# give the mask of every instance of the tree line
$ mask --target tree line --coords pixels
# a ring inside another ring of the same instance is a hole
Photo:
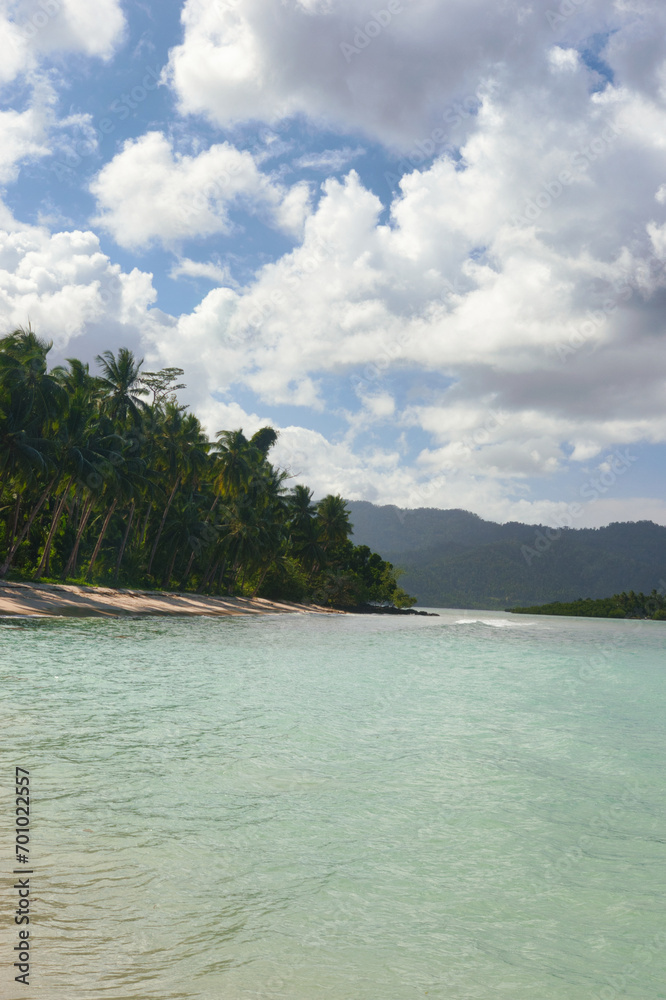
[[[601,599],[582,598],[569,602],[558,602],[530,607],[517,607],[505,609],[514,613],[625,619],[625,618],[638,619],[666,620],[666,596],[654,588],[649,596],[641,592],[637,594],[632,590]]]
[[[50,345],[30,329],[19,329],[0,339],[0,578],[59,581],[249,595],[308,601],[342,607],[378,601],[406,608],[415,602],[398,586],[395,568],[366,546],[355,546],[349,538],[352,528],[345,499],[333,494],[313,503],[313,492],[303,484],[289,486],[290,473],[270,463],[268,456],[279,435],[270,425],[247,438],[241,430],[220,430],[210,442],[196,416],[177,400],[183,370],[169,367],[151,373],[127,347],[97,355],[98,373],[76,357],[48,370]]]

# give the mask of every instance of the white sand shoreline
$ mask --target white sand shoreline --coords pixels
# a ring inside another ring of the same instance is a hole
[[[311,613],[344,614],[334,609],[285,601],[273,601],[262,598],[218,597],[192,593],[138,590],[119,588],[92,587],[83,585],[26,583],[2,581],[0,585],[0,617],[116,617],[129,615],[228,616],[282,613]]]

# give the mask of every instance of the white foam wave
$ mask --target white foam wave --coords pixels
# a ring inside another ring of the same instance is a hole
[[[524,627],[523,623],[516,622],[505,620],[500,620],[494,619],[490,620],[486,619],[478,619],[460,619],[455,622],[456,625],[466,625],[481,624],[492,627],[501,628],[517,628]]]

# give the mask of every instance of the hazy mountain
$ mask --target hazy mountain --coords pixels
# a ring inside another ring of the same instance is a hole
[[[648,521],[617,523],[598,529],[554,529],[541,525],[527,525],[514,522],[498,525],[465,511],[424,508],[404,511],[394,506],[376,506],[366,501],[350,501],[354,543],[366,545],[406,571],[400,584],[424,606],[483,608],[501,608],[584,598],[600,598],[631,589],[648,593],[654,588],[666,590],[666,528]]]

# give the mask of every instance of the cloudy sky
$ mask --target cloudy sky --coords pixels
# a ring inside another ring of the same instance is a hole
[[[54,342],[53,362],[128,345],[151,367],[173,365],[185,369],[183,398],[213,431],[271,423],[282,431],[274,458],[317,491],[403,506],[463,507],[488,518],[580,526],[649,518],[666,525],[666,5],[656,0],[137,0],[0,0],[0,311],[3,331],[26,324]]]

